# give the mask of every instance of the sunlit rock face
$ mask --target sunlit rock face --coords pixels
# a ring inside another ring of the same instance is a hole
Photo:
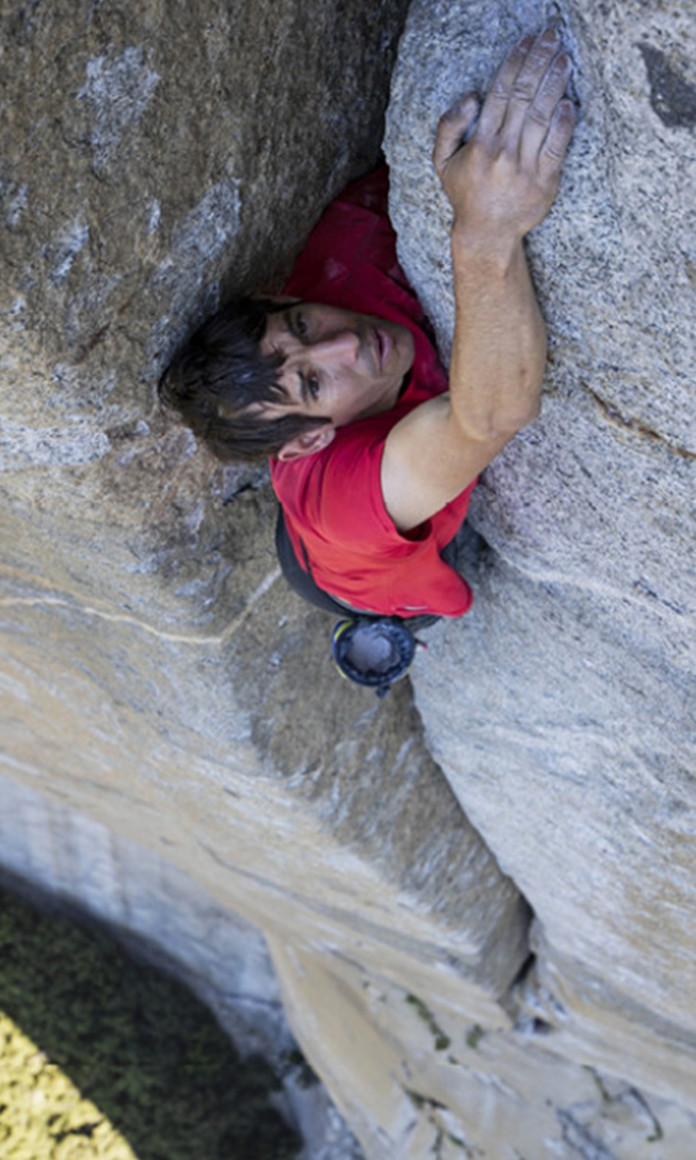
[[[338,679],[328,656],[329,620],[303,606],[282,584],[273,549],[274,505],[264,470],[222,468],[156,403],[155,382],[190,327],[234,291],[276,286],[327,200],[377,159],[387,87],[405,7],[401,0],[167,4],[16,5],[2,16],[4,113],[0,154],[2,427],[0,433],[0,667],[5,860],[12,870],[127,925],[127,900],[139,898],[138,848],[146,898],[134,930],[166,932],[177,881],[218,915],[232,910],[264,932],[294,1031],[371,1160],[445,1160],[478,1149],[496,1156],[643,1159],[662,1138],[668,1160],[693,1160],[693,985],[689,682],[693,592],[688,499],[693,493],[693,236],[693,31],[679,7],[580,5],[565,11],[583,114],[555,212],[529,243],[553,350],[543,420],[516,442],[481,484],[462,561],[477,591],[476,610],[462,622],[434,628],[413,672],[419,709],[406,682],[383,701]],[[414,4],[396,72],[387,143],[403,261],[434,319],[446,354],[453,324],[445,207],[428,166],[436,116],[460,89],[485,83],[502,48],[541,18],[537,5]],[[224,936],[194,954],[200,987],[214,987]]]
[[[550,1025],[545,1045],[696,1105],[695,923],[694,706],[696,589],[693,548],[696,477],[696,321],[694,213],[696,166],[696,21],[682,4],[583,2],[561,4],[563,37],[574,59],[579,121],[553,213],[529,238],[530,261],[551,336],[542,418],[516,440],[487,472],[476,496],[471,520],[482,539],[467,552],[476,609],[464,622],[439,625],[413,679],[428,741],[465,811],[533,907],[536,967],[520,996],[530,1012]],[[453,307],[447,237],[450,214],[430,165],[436,118],[460,92],[484,89],[501,55],[523,33],[540,28],[542,4],[418,3],[412,5],[393,85],[386,147],[393,174],[392,207],[401,258],[448,350],[452,335]]]
[[[300,604],[281,582],[273,548],[274,505],[263,470],[222,469],[157,403],[155,385],[174,349],[197,321],[234,291],[277,285],[322,208],[348,180],[376,163],[389,76],[404,12],[402,0],[336,5],[309,2],[106,5],[85,3],[7,6],[2,15],[3,97],[0,185],[2,231],[0,504],[3,550],[0,599],[1,773],[11,785],[37,793],[42,804],[26,812],[8,790],[3,797],[13,872],[65,893],[107,915],[113,896],[129,896],[135,865],[104,854],[104,873],[94,873],[90,825],[100,825],[192,877],[214,906],[237,912],[274,937],[280,952],[354,963],[360,981],[376,973],[415,993],[435,991],[494,1026],[507,1026],[506,995],[528,954],[529,908],[468,821],[428,752],[406,683],[385,703],[340,681],[328,657],[329,623]],[[298,1029],[314,1063],[324,1073],[331,1036]],[[363,1099],[359,1087],[335,1094],[349,1118]],[[163,910],[172,892],[161,883]]]

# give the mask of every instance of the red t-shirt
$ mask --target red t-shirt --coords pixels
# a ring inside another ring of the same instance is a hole
[[[426,613],[457,617],[470,609],[473,594],[465,581],[440,558],[440,551],[452,540],[465,517],[474,483],[417,529],[404,535],[397,531],[384,506],[380,481],[381,459],[388,432],[406,414],[427,399],[448,390],[447,376],[440,364],[422,310],[397,261],[394,232],[387,215],[388,173],[386,165],[350,187],[326,209],[293,269],[283,292],[310,302],[319,302],[392,320],[408,327],[414,337],[415,355],[410,380],[394,409],[338,429],[330,445],[318,453],[284,463],[271,460],[271,478],[298,561],[304,566],[305,551],[317,586],[355,609],[405,617]]]

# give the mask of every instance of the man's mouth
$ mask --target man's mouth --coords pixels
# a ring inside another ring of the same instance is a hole
[[[374,331],[376,342],[376,355],[379,372],[383,371],[385,365],[389,358],[392,347],[392,341],[389,335],[375,326]]]

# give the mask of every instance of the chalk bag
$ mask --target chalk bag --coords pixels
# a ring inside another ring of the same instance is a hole
[[[379,697],[385,696],[393,684],[408,673],[413,661],[417,641],[402,621],[390,618],[352,618],[339,621],[333,629],[331,641],[332,656],[339,671],[346,678],[361,685],[374,688]]]

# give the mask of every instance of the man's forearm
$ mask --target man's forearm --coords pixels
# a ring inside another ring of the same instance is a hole
[[[417,527],[455,497],[489,464],[515,432],[537,416],[546,354],[546,333],[524,254],[523,237],[543,220],[552,203],[575,120],[573,105],[563,96],[572,66],[553,27],[523,39],[506,56],[482,105],[473,93],[460,98],[439,120],[432,160],[453,211],[452,245],[456,316],[449,395],[429,400],[399,421],[388,435],[382,460],[381,483],[386,510],[401,532]]]
[[[456,308],[456,319],[450,370],[450,397],[453,416],[468,438],[485,441],[508,438],[538,416],[546,354],[546,330],[531,280],[522,240],[487,239],[455,224],[452,231],[452,251]]]
[[[434,163],[455,214],[451,237],[456,305],[456,323],[451,365],[451,409],[456,422],[468,439],[502,443],[537,415],[546,354],[546,333],[524,254],[523,238],[547,213],[556,191],[562,162],[574,124],[574,108],[563,95],[570,73],[570,59],[560,49],[558,32],[550,27],[537,37],[525,37],[514,47],[498,71],[483,107],[472,93],[455,104],[440,120],[434,151]]]

